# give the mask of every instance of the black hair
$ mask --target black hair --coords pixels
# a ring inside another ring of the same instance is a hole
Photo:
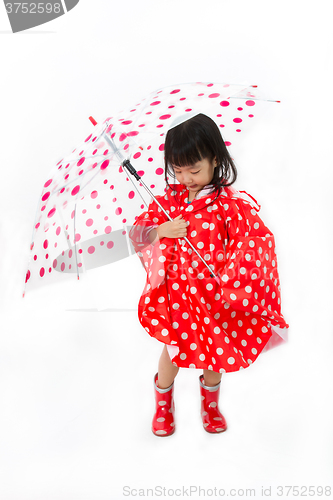
[[[165,178],[166,184],[170,187],[167,178],[168,173],[176,180],[173,165],[179,167],[191,165],[206,158],[211,162],[215,157],[217,162],[217,166],[214,170],[214,174],[211,184],[213,184],[219,195],[223,186],[229,186],[235,182],[237,178],[237,169],[228,151],[218,127],[212,119],[203,114],[199,114],[172,128],[167,132],[164,149],[165,155]]]

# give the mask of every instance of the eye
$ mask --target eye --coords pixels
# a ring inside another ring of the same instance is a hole
[[[201,171],[196,171],[198,172],[192,172],[192,174],[196,174],[200,172]],[[181,173],[182,172],[176,171],[174,172],[177,174]]]

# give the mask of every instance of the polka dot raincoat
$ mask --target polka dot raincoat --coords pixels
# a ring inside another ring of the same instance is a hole
[[[274,237],[258,215],[259,207],[252,197],[231,187],[223,189],[218,197],[211,185],[206,186],[190,204],[188,199],[189,191],[182,184],[171,184],[165,195],[155,197],[173,219],[181,214],[188,223],[186,236],[220,280],[212,278],[208,269],[183,238],[164,238],[151,242],[149,236],[150,230],[169,220],[153,199],[147,210],[139,216],[130,231],[130,239],[147,273],[147,280],[138,305],[138,315],[140,323],[150,335],[168,346],[168,351],[173,363],[180,367],[207,369],[222,373],[234,371],[245,368],[252,364],[263,350],[274,346],[287,339],[288,326],[281,313],[280,287]]]

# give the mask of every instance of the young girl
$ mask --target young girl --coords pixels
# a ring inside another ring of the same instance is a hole
[[[231,187],[237,176],[236,168],[227,150],[218,127],[209,117],[199,114],[168,131],[165,143],[165,179],[167,186],[166,195],[155,197],[174,220],[170,222],[155,201],[151,202],[147,211],[139,216],[130,231],[130,238],[147,272],[147,281],[138,306],[139,320],[148,333],[164,344],[154,381],[156,405],[152,426],[153,433],[158,436],[169,436],[175,431],[173,392],[175,379],[180,367],[202,369],[203,373],[199,378],[201,397],[201,413],[204,429],[211,433],[219,433],[226,430],[227,424],[218,407],[219,391],[222,373],[244,369],[254,362],[262,351],[286,339],[287,325],[281,313],[280,288],[275,249],[274,236],[258,216],[259,207],[253,198]],[[188,239],[218,278],[212,277],[211,272],[183,238]],[[178,183],[168,185],[167,174],[177,179]]]

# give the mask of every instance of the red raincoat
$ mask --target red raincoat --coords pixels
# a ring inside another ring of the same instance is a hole
[[[218,197],[209,184],[189,205],[187,188],[179,184],[172,184],[165,195],[155,197],[173,219],[181,213],[187,222],[187,237],[207,263],[220,278],[220,285],[210,274],[207,268],[183,238],[164,238],[151,243],[147,234],[154,228],[168,220],[155,201],[151,202],[147,211],[139,216],[130,231],[130,239],[147,272],[147,279],[138,307],[139,321],[149,334],[168,346],[168,350],[173,363],[180,367],[208,369],[221,373],[235,371],[249,366],[265,348],[269,348],[287,339],[287,325],[281,313],[280,287],[275,250],[274,236],[258,216],[259,207],[249,195],[242,194],[231,187],[223,189]]]

